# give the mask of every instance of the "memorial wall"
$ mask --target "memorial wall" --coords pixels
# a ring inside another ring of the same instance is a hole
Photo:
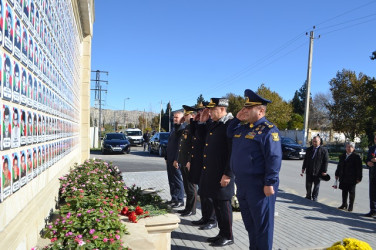
[[[1,164],[0,207],[0,248],[12,246],[16,248],[32,247],[44,222],[55,205],[59,184],[57,178],[64,174],[76,163],[80,163],[89,157],[88,131],[89,127],[90,63],[92,29],[94,14],[94,0],[0,0],[0,132],[0,160]]]

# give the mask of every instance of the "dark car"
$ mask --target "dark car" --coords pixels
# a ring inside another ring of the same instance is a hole
[[[107,133],[103,139],[102,142],[101,146],[101,150],[102,154],[109,153],[119,152],[120,153],[129,153],[130,151],[130,143],[127,139],[125,135],[121,133]]]
[[[306,148],[299,144],[294,140],[290,138],[286,137],[281,137],[282,151],[284,160],[285,159],[304,159],[306,152]]]
[[[150,139],[148,148],[150,154],[154,153],[158,153],[159,156],[165,156],[167,144],[170,133],[168,132],[156,132],[153,137]]]

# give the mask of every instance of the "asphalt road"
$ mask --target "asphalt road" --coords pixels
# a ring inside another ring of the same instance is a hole
[[[103,155],[99,152],[92,152],[91,158],[99,158],[112,163],[119,168],[122,172],[139,172],[162,171],[166,171],[165,159],[156,155],[151,155],[147,152],[144,152],[142,147],[132,147],[130,154],[119,154]],[[300,177],[302,162],[302,160],[283,160],[280,175],[280,189],[288,193],[295,194],[304,197],[305,195],[305,177]],[[341,190],[336,190],[331,187],[334,181],[334,173],[337,165],[330,163],[328,167],[328,174],[333,178],[327,182],[322,181],[318,200],[319,202],[333,207],[337,207],[341,205]],[[369,211],[368,180],[368,170],[363,169],[363,181],[356,186],[356,195],[354,208],[354,212],[359,213],[366,213]]]

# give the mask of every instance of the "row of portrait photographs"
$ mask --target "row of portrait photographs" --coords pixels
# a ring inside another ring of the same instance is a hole
[[[0,158],[2,165],[1,171],[0,198],[1,202],[9,196],[31,181],[47,169],[51,167],[74,149],[78,144],[78,139],[74,138],[64,140],[47,144],[40,145],[35,147],[13,152],[8,154],[1,155]]]
[[[11,148],[17,148],[21,146],[29,145],[73,136],[78,135],[78,125],[71,122],[44,115],[41,113],[37,113],[24,109],[19,109],[16,107],[11,107],[7,105],[4,105],[1,111],[2,115],[0,119],[0,127],[2,130],[0,141],[2,150],[7,150]]]
[[[79,80],[77,70],[74,70],[74,76],[72,77],[70,72],[65,71],[68,65],[72,65],[72,61],[66,62],[62,53],[57,54],[53,53],[55,60],[51,59],[49,53],[46,52],[44,44],[39,45],[39,36],[34,37],[33,33],[29,30],[25,24],[27,22],[21,22],[20,18],[16,15],[13,15],[12,9],[8,3],[5,3],[5,11],[3,11],[4,7],[2,7],[3,0],[0,0],[0,9],[1,7],[0,16],[0,39],[1,39],[0,43],[3,43],[4,48],[10,53],[26,67],[63,97],[67,102],[78,106],[78,98],[72,95],[72,91],[78,92],[77,91],[70,82]],[[48,44],[53,44],[55,47],[56,42],[52,41]],[[42,37],[48,37],[49,32],[46,36]]]
[[[14,10],[14,14],[12,8],[13,4],[9,1],[1,8],[8,11],[9,15],[3,14],[5,26],[10,28],[11,31],[13,26],[12,20],[7,20],[8,17],[17,16],[40,43],[44,45],[46,50],[55,58],[57,58],[58,51],[57,47],[64,48],[67,55],[70,60],[68,61],[73,61],[75,67],[78,65],[79,57],[79,48],[78,32],[75,24],[71,21],[74,16],[71,16],[70,5],[67,1],[58,1],[64,3],[56,6],[50,1],[42,1],[39,5],[39,1],[27,0],[20,0],[15,1]],[[57,15],[54,13],[64,13],[61,15]],[[69,27],[63,30],[60,27]],[[14,33],[9,31],[9,35]]]
[[[12,101],[12,102],[26,106],[73,121],[79,121],[78,112],[54,91],[36,77],[25,67],[16,60],[13,60],[7,53],[3,53],[3,57],[0,58],[0,84],[3,88],[0,88],[0,94],[4,100]]]

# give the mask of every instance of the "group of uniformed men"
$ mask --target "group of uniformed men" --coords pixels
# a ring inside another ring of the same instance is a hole
[[[169,202],[172,208],[184,207],[184,189],[186,193],[186,201],[185,208],[177,211],[183,216],[189,216],[196,213],[197,185],[201,203],[202,218],[191,223],[200,226],[201,231],[219,227],[219,235],[206,239],[213,246],[223,246],[233,244],[234,240],[232,229],[232,211],[231,200],[234,195],[234,183],[237,187],[237,197],[245,227],[248,232],[250,249],[272,249],[275,201],[279,183],[279,174],[282,157],[279,130],[265,118],[266,106],[270,102],[248,89],[245,92],[245,101],[244,106],[234,118],[232,114],[227,112],[229,101],[225,98],[211,98],[209,103],[200,104],[195,107],[183,105],[184,113],[178,111],[174,113],[174,127],[170,135],[167,147],[166,159],[171,198]]]

